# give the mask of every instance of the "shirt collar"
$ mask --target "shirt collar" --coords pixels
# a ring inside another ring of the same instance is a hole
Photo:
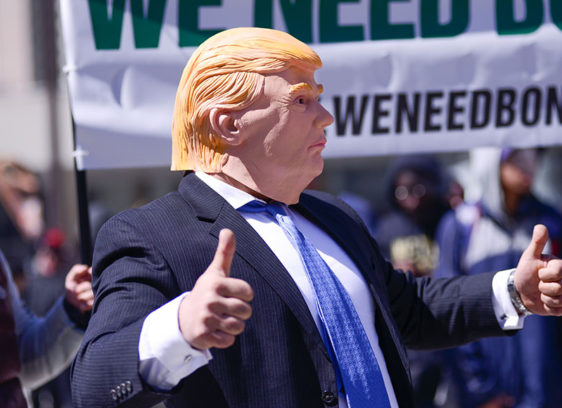
[[[251,201],[256,200],[262,201],[249,194],[214,177],[201,171],[196,171],[195,175],[208,186],[225,199],[233,208],[238,209]]]

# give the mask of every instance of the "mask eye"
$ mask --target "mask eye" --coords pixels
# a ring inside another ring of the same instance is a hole
[[[297,103],[300,104],[305,104],[305,99],[304,97],[300,97],[298,98],[297,99]]]

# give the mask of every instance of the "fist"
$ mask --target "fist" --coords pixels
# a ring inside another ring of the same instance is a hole
[[[542,315],[549,315],[562,316],[562,260],[541,254],[548,240],[548,232],[545,226],[541,225],[536,225],[533,232],[533,236],[529,246],[523,253],[517,266],[514,283],[523,303],[531,312]]]
[[[91,268],[86,265],[75,264],[67,274],[65,280],[65,296],[67,301],[74,307],[83,313],[91,310],[93,305],[94,299],[91,282]]]
[[[250,285],[245,281],[229,277],[230,269],[236,246],[234,234],[229,229],[224,229],[220,232],[218,246],[213,260],[209,266],[196,282],[192,291],[184,297],[180,305],[178,319],[181,333],[187,342],[196,349],[208,349],[212,347],[227,348],[233,344],[237,335],[241,334],[245,327],[245,321],[250,318],[252,311],[249,303],[253,298],[253,291]]]

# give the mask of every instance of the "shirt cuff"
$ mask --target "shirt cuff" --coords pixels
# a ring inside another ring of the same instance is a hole
[[[141,376],[149,385],[158,390],[168,391],[175,387],[179,382],[213,358],[209,350],[199,350],[192,348],[183,337],[179,328],[178,317],[179,306],[184,296],[190,292],[186,292],[152,312],[148,315],[143,324],[141,331],[139,343],[139,371]]]
[[[492,298],[494,311],[500,327],[504,330],[511,330],[522,329],[525,316],[520,316],[513,305],[507,288],[507,283],[509,275],[513,269],[497,272],[494,276],[492,284],[493,292]]]

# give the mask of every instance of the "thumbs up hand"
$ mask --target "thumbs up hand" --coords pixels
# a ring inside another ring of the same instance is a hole
[[[192,291],[184,297],[180,305],[178,318],[180,330],[186,340],[192,347],[203,350],[213,347],[222,348],[230,347],[234,343],[236,335],[242,333],[245,327],[245,321],[253,314],[249,303],[253,298],[253,291],[250,285],[245,281],[229,277],[230,269],[236,246],[234,234],[228,228],[220,231],[218,246],[213,260],[207,269],[196,282]]]
[[[523,303],[531,312],[542,315],[549,315],[562,316],[562,260],[541,254],[548,240],[548,232],[545,226],[541,225],[535,225],[531,242],[520,258],[515,274],[514,281],[515,287]]]

